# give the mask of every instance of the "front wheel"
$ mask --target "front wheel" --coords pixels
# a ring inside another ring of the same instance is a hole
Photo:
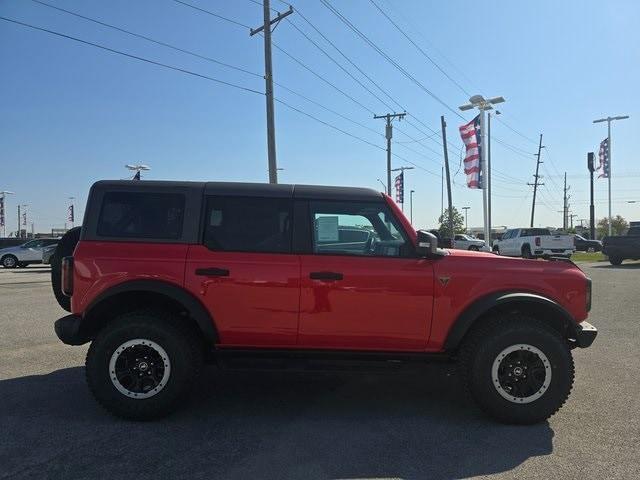
[[[623,259],[619,257],[609,257],[609,261],[611,265],[618,266],[622,264]]]
[[[496,246],[492,248],[494,249],[492,250],[494,254],[499,255],[500,255],[500,251],[499,247]]]
[[[122,315],[114,320],[100,332],[89,348],[86,360],[86,375],[89,388],[98,402],[108,411],[123,418],[138,420],[146,420],[164,416],[172,412],[187,398],[200,372],[202,365],[202,344],[194,333],[183,325],[184,319],[159,311],[138,311]]]
[[[534,424],[546,420],[560,409],[569,396],[574,381],[574,365],[569,346],[559,333],[551,327],[533,318],[518,314],[509,314],[492,320],[471,332],[461,350],[461,366],[467,389],[482,410],[501,422],[511,424]]]
[[[5,268],[9,269],[16,268],[18,265],[18,258],[13,255],[7,255],[2,258],[2,266]]]

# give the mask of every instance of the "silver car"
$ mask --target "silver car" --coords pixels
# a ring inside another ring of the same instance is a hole
[[[0,250],[0,263],[5,268],[25,267],[30,264],[37,264],[42,263],[43,252],[43,248],[52,245],[57,244],[59,240],[54,238],[43,238],[29,241],[21,245],[5,248]]]

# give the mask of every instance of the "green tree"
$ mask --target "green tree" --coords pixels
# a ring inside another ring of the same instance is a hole
[[[465,233],[465,226],[464,217],[454,206],[452,209],[452,215],[454,231],[454,234]],[[449,226],[449,209],[446,209],[440,216],[438,220],[440,225],[439,232],[442,236],[446,237],[450,237]]]
[[[613,235],[623,235],[629,227],[628,223],[622,216],[618,215],[613,217],[611,222]],[[599,238],[608,235],[608,225],[609,227],[608,217],[600,219],[597,223],[597,234]]]

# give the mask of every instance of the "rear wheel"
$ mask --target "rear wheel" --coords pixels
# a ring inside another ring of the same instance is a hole
[[[202,344],[195,334],[182,324],[184,320],[162,311],[137,311],[120,316],[101,331],[91,345],[86,358],[86,375],[89,388],[98,402],[108,411],[123,418],[145,420],[164,416],[172,412],[185,400],[202,368]]]
[[[472,331],[462,347],[460,357],[462,371],[468,391],[483,411],[502,422],[513,424],[532,424],[544,421],[559,410],[569,396],[574,381],[574,366],[569,347],[559,333],[551,327],[532,318],[518,314],[510,314],[489,321]]]
[[[497,255],[500,255],[500,250],[498,246],[494,246],[493,249],[493,253]]]
[[[18,265],[18,258],[13,255],[5,255],[2,259],[2,266],[9,269],[16,268]]]
[[[19,268],[25,268],[29,265],[27,263],[23,262],[19,262],[18,265]]]
[[[522,258],[528,259],[532,258],[532,254],[529,245],[524,245],[522,248],[521,255],[522,253]]]
[[[473,251],[479,251],[479,250],[478,246],[474,245],[471,245],[468,249],[468,250]]]
[[[609,257],[609,260],[610,264],[616,266],[621,265],[623,259],[619,257]]]
[[[595,247],[591,246],[587,248],[587,252],[592,253],[596,251]]]

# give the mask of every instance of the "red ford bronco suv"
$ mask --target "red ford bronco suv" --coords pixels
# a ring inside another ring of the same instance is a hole
[[[390,197],[370,189],[292,185],[140,181],[99,181],[91,189],[82,228],[70,231],[61,241],[53,260],[52,280],[57,299],[71,314],[57,321],[54,328],[61,341],[72,346],[91,342],[86,361],[86,376],[90,390],[101,405],[114,414],[131,419],[155,418],[173,411],[186,397],[206,360],[223,365],[240,361],[261,365],[294,362],[304,367],[322,361],[424,362],[439,359],[456,360],[469,392],[483,410],[502,422],[527,424],[542,421],[556,412],[567,399],[575,376],[571,348],[590,346],[598,331],[586,321],[591,303],[591,281],[571,261],[541,261],[501,257],[488,253],[439,249],[432,233],[414,230]]]

